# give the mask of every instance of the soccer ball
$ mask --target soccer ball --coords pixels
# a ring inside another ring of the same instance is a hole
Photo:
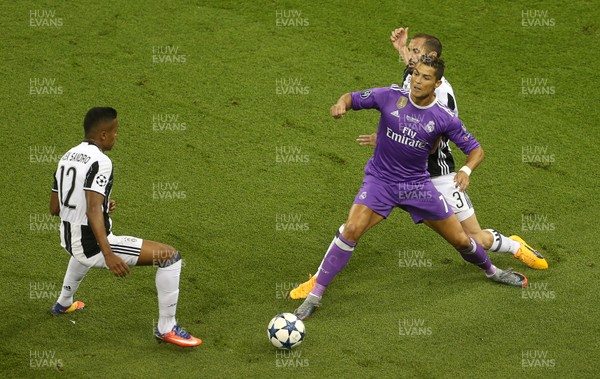
[[[268,328],[268,338],[275,347],[282,349],[291,349],[299,345],[303,341],[305,334],[305,328],[304,323],[293,314],[289,313],[283,313],[275,316],[270,322]]]

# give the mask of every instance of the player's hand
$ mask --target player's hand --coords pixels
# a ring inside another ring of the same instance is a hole
[[[112,213],[114,210],[116,206],[116,204],[115,200],[111,199],[109,200],[108,213]]]
[[[124,277],[129,274],[130,270],[129,266],[125,263],[123,259],[117,256],[113,253],[109,254],[108,253],[105,257],[105,262],[107,266],[114,275],[118,277]]]
[[[454,178],[455,186],[457,188],[462,192],[466,190],[470,183],[470,181],[469,177],[466,173],[462,171],[458,171]]]
[[[375,133],[368,135],[359,135],[356,141],[362,146],[375,146],[376,144],[376,139],[377,135],[378,134]]]
[[[406,45],[408,37],[408,27],[404,28],[398,28],[393,31],[392,32],[390,38],[391,42],[395,49],[401,54],[402,50],[406,48]]]
[[[346,106],[342,101],[338,101],[337,103],[333,105],[330,109],[330,115],[337,119],[342,117],[346,112]]]

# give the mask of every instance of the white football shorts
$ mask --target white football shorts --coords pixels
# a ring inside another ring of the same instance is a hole
[[[107,237],[113,253],[123,259],[128,266],[136,266],[142,247],[143,239],[129,236],[116,236],[111,233]],[[108,269],[102,251],[88,258],[84,254],[80,244],[79,245],[80,248],[72,247],[72,255],[82,264],[89,267],[104,268]]]
[[[461,192],[455,185],[454,178],[456,174],[454,172],[449,174],[430,178],[436,188],[446,199],[446,201],[451,207],[460,222],[461,222],[474,215],[474,209],[469,197],[466,192]]]

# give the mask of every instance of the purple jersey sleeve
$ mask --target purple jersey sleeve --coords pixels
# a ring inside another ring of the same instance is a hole
[[[352,106],[352,110],[371,109],[380,109],[380,107],[385,101],[390,90],[389,88],[374,88],[356,92],[351,92]]]
[[[479,142],[469,133],[464,125],[461,120],[457,117],[453,117],[445,133],[450,140],[455,143],[458,148],[466,155],[467,155],[473,150],[481,146],[480,145]]]

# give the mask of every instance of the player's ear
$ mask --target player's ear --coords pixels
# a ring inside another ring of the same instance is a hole
[[[438,88],[442,83],[442,81],[441,80],[437,80],[435,84],[435,88]]]
[[[432,58],[436,58],[437,57],[437,53],[436,51],[432,51],[427,55]]]

